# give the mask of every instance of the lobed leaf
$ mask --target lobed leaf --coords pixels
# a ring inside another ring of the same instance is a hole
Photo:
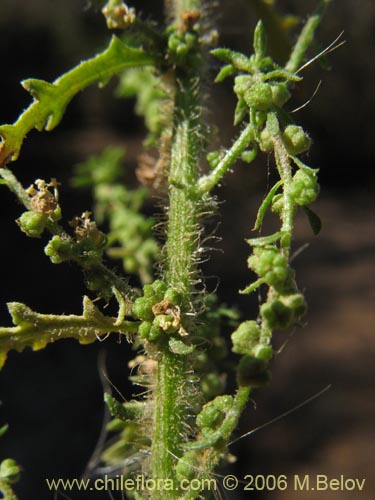
[[[113,332],[124,334],[132,334],[137,332],[138,322],[124,321],[119,325],[116,318],[104,316],[86,295],[83,300],[83,316],[73,315],[54,315],[37,313],[24,304],[16,302],[8,303],[8,309],[13,319],[14,327],[0,327],[0,368],[4,365],[9,351],[13,349],[20,352],[26,347],[31,347],[34,351],[42,349],[48,344],[64,338],[75,338],[82,344],[92,343],[100,336]]]
[[[155,62],[155,58],[142,50],[128,47],[114,35],[107,49],[91,59],[84,61],[71,70],[55,80],[52,84],[39,79],[28,79],[21,82],[23,87],[34,97],[33,103],[22,113],[14,124],[0,126],[0,135],[3,140],[0,146],[0,166],[4,166],[9,161],[13,161],[18,158],[24,139],[29,131],[35,128],[39,131],[45,130],[49,131],[56,127],[61,120],[67,106],[73,97],[82,90],[93,83],[97,83],[101,86],[105,85],[111,77],[127,67],[151,64]]]

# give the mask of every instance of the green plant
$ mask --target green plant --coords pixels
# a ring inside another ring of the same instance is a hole
[[[156,29],[120,0],[109,0],[102,9],[110,29],[125,29],[121,37],[113,36],[107,50],[84,62],[51,83],[35,79],[23,80],[22,85],[35,99],[14,124],[1,126],[0,176],[27,210],[16,221],[28,237],[37,238],[48,233],[51,237],[43,251],[55,265],[70,261],[81,266],[86,286],[95,298],[118,301],[117,317],[106,316],[90,297],[84,296],[82,316],[39,314],[20,302],[7,304],[15,326],[0,328],[0,361],[3,365],[9,350],[40,349],[60,338],[74,338],[84,345],[113,332],[126,336],[138,353],[131,365],[139,370],[131,380],[147,388],[146,395],[122,404],[109,394],[104,397],[113,418],[107,429],[118,433],[118,440],[103,452],[103,461],[113,466],[138,456],[139,472],[174,485],[173,490],[128,492],[133,498],[193,498],[210,494],[180,487],[183,480],[206,479],[228,456],[228,445],[252,390],[270,382],[269,364],[273,356],[272,332],[298,325],[306,311],[305,298],[298,288],[290,262],[294,220],[300,207],[306,213],[316,234],[321,222],[309,207],[319,193],[316,171],[299,158],[312,145],[309,136],[284,108],[301,77],[300,70],[328,0],[322,2],[304,26],[286,62],[278,65],[267,53],[265,25],[259,20],[254,33],[253,54],[249,56],[226,48],[214,48],[218,35],[210,25],[206,3],[199,0],[166,0],[169,18],[164,27]],[[26,190],[7,166],[18,158],[26,134],[33,129],[50,131],[58,125],[71,98],[94,82],[100,86],[119,73],[118,95],[137,97],[136,111],[143,116],[149,131],[144,147],[159,149],[158,161],[153,162],[146,156],[137,174],[144,186],[132,190],[121,182],[123,151],[111,148],[75,168],[74,186],[92,188],[94,220],[88,211],[65,224],[56,181],[37,180]],[[239,293],[249,294],[261,287],[268,291],[257,318],[239,322],[236,312],[221,305],[202,285],[200,258],[204,216],[217,212],[217,199],[212,193],[239,158],[250,164],[261,151],[273,155],[278,179],[262,201],[252,230],[258,231],[268,210],[280,217],[280,229],[272,234],[246,240],[251,248],[247,266],[258,278]],[[237,102],[233,122],[240,127],[239,136],[229,148],[209,151],[210,129],[205,120],[202,86],[207,76],[207,59],[212,55],[223,63],[215,82],[233,77]],[[141,213],[142,205],[156,193],[166,199],[165,239],[158,242],[152,230],[156,222]],[[225,325],[232,328],[232,352],[241,356],[236,371],[237,390],[233,395],[225,394],[226,343],[222,333]],[[18,478],[19,467],[9,458],[1,463],[0,489],[5,499],[15,498],[11,484]],[[143,289],[136,288],[106,265],[106,257],[120,258],[126,273],[138,275]],[[266,11],[281,37],[283,30],[264,1]],[[104,222],[108,223],[108,235],[97,227]]]

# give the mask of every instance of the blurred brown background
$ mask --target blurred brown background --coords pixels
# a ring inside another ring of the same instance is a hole
[[[314,238],[303,215],[298,216],[295,248],[309,242],[309,247],[295,259],[298,281],[310,304],[306,327],[274,338],[281,351],[273,361],[271,386],[254,393],[255,409],[250,405],[240,424],[243,433],[268,421],[308,399],[330,384],[330,390],[304,407],[232,446],[239,459],[222,473],[245,474],[327,475],[331,477],[366,478],[365,491],[354,496],[363,500],[375,498],[374,469],[375,450],[374,361],[374,216],[372,176],[373,162],[374,8],[370,0],[342,0],[333,2],[318,35],[317,51],[331,43],[343,29],[346,44],[329,56],[331,71],[324,71],[317,62],[304,72],[305,81],[299,88],[291,106],[298,107],[309,99],[321,79],[323,84],[310,104],[293,116],[310,132],[315,142],[307,162],[320,168],[322,194],[314,207],[324,221],[320,237]],[[0,442],[0,459],[13,456],[25,467],[17,490],[21,499],[53,499],[44,484],[44,477],[80,477],[96,441],[103,416],[102,390],[97,369],[98,352],[105,348],[110,379],[128,396],[131,390],[126,383],[129,346],[112,341],[83,348],[72,342],[63,342],[38,353],[11,354],[0,376],[0,423],[9,422],[12,428]],[[17,82],[30,76],[50,81],[80,60],[101,50],[110,38],[99,10],[89,2],[77,0],[2,0],[0,4],[0,123],[12,123],[31,99]],[[37,177],[62,181],[62,205],[68,218],[90,207],[90,198],[86,193],[74,193],[68,185],[73,165],[111,143],[127,145],[129,170],[134,169],[143,131],[142,121],[133,115],[133,103],[112,99],[115,81],[100,92],[92,87],[72,102],[60,127],[49,134],[30,133],[18,162],[12,167],[26,186]],[[6,301],[23,301],[40,312],[79,313],[84,290],[79,270],[71,266],[53,266],[43,255],[40,242],[25,237],[13,222],[22,211],[6,188],[0,190],[2,235],[0,277],[1,287],[0,317],[2,325],[9,324]],[[251,166],[238,164],[217,194],[222,201],[217,249],[206,266],[207,286],[213,290],[220,275],[219,295],[226,303],[239,305],[244,319],[255,317],[257,297],[238,297],[237,291],[250,281],[245,261],[250,250],[242,238],[249,237],[257,208],[266,190],[268,165],[272,169],[272,160],[264,156]],[[221,30],[221,44],[247,52],[251,50],[251,33],[257,18],[252,0],[224,0],[216,20]],[[207,88],[209,117],[217,125],[223,144],[229,144],[237,132],[231,127],[234,99],[229,82]],[[354,492],[295,492],[290,488],[284,492],[221,492],[225,499],[247,498],[324,500],[353,499]],[[316,1],[278,1],[280,11],[305,17]],[[160,19],[160,2],[145,1],[132,3],[150,18]],[[103,494],[73,494],[69,498],[108,498]],[[212,75],[217,69],[212,61]]]

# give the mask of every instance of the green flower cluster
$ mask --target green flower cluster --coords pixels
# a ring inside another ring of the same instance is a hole
[[[287,280],[289,279],[291,271],[288,264],[288,260],[281,250],[274,246],[269,245],[264,247],[262,246],[255,247],[252,255],[248,259],[248,265],[259,277],[264,279],[264,282],[276,289],[279,289],[284,287]]]
[[[185,334],[181,324],[181,309],[180,311],[181,296],[176,290],[167,287],[166,283],[160,280],[156,280],[151,284],[144,285],[143,290],[143,295],[135,300],[132,307],[132,315],[136,318],[142,320],[138,332],[141,338],[146,339],[151,342],[157,341],[165,334],[171,335],[178,332],[183,335]]]
[[[90,220],[90,212],[84,212],[81,217],[77,217],[71,221],[71,225],[75,228],[75,238],[72,238],[67,235],[60,236],[56,235],[49,241],[44,250],[45,254],[49,257],[54,264],[58,264],[68,260],[73,260],[79,263],[85,268],[89,267],[100,260],[107,242],[106,236],[97,227],[96,223]]]
[[[306,303],[304,297],[301,293],[291,293],[293,294],[280,295],[268,301],[260,307],[261,316],[263,320],[271,330],[276,329],[284,329],[298,322],[300,318],[304,315],[307,309]]]
[[[291,187],[291,196],[293,200],[297,205],[301,206],[305,206],[310,204],[315,201],[319,193],[319,185],[315,173],[300,169],[294,174]]]

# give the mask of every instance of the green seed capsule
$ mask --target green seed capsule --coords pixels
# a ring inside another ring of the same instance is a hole
[[[17,221],[22,231],[26,233],[30,237],[40,237],[43,232],[48,221],[48,217],[44,214],[33,211],[25,211]]]
[[[311,140],[307,134],[303,131],[302,127],[295,125],[288,125],[284,131],[283,136],[286,148],[290,154],[294,155],[298,155],[309,150],[311,146]]]

